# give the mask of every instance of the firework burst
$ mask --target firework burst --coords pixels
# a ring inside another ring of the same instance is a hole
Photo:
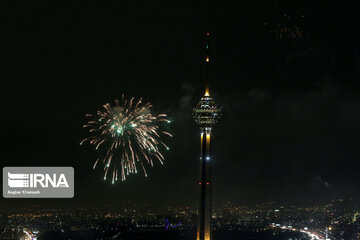
[[[82,140],[80,144],[87,142],[94,146],[97,149],[106,149],[95,162],[93,168],[95,168],[100,160],[104,165],[104,179],[106,180],[109,174],[112,176],[112,184],[120,178],[123,182],[128,175],[138,173],[139,167],[147,178],[146,165],[154,166],[154,159],[163,165],[164,157],[161,152],[161,149],[169,150],[169,148],[161,139],[161,135],[173,136],[169,132],[162,130],[161,125],[170,123],[166,114],[162,114],[155,116],[151,114],[150,110],[153,106],[149,103],[143,103],[141,98],[137,102],[133,97],[129,100],[124,99],[124,95],[122,95],[122,102],[116,99],[114,107],[107,103],[105,104],[102,111],[98,110],[96,115],[88,114],[85,116],[91,119],[82,127],[89,128],[90,136]]]

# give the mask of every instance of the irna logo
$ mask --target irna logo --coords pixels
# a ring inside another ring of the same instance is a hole
[[[26,174],[12,173],[8,172],[8,186],[11,188],[36,188],[38,187],[47,188],[50,186],[56,188],[62,187],[69,188],[69,185],[65,176],[65,174],[57,174],[55,173],[51,175],[49,174]]]
[[[74,194],[74,171],[73,167],[3,167],[3,197],[8,198],[73,198]]]

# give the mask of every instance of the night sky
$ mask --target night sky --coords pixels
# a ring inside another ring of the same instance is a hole
[[[0,166],[74,166],[76,175],[75,198],[62,200],[53,199],[31,200],[1,199],[0,204],[27,206],[34,203],[68,205],[118,203],[124,201],[145,202],[153,205],[180,204],[194,206],[198,203],[199,149],[199,129],[194,123],[191,112],[204,91],[204,35],[207,30],[212,33],[210,45],[211,59],[210,67],[211,93],[222,108],[223,117],[214,130],[213,155],[214,200],[216,205],[230,201],[236,204],[255,204],[274,200],[286,203],[303,203],[323,201],[341,197],[359,199],[360,144],[360,53],[358,32],[359,16],[355,8],[331,1],[241,1],[232,4],[223,2],[191,4],[181,1],[165,4],[152,1],[65,1],[2,1],[0,9],[2,18],[1,71],[0,99],[1,109],[1,143]],[[167,141],[171,149],[166,155],[166,163],[150,169],[148,179],[141,174],[130,176],[126,181],[111,185],[111,181],[104,181],[102,169],[91,170],[97,154],[90,146],[79,146],[80,141],[89,134],[82,127],[86,113],[95,113],[105,103],[120,98],[122,93],[129,97],[143,98],[154,105],[154,113],[166,112],[173,121],[172,128],[173,138]]]

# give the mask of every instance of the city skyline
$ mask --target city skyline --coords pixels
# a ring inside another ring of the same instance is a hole
[[[29,206],[15,209],[0,207],[0,227],[6,227],[0,233],[0,237],[7,239],[19,239],[19,235],[25,237],[20,240],[29,240],[28,236],[37,236],[41,239],[62,239],[66,236],[77,239],[89,238],[93,239],[100,236],[118,239],[132,239],[136,236],[141,236],[149,239],[194,239],[196,232],[196,220],[197,213],[196,209],[185,206],[164,206],[160,209],[154,209],[148,204],[142,205],[131,203],[124,203],[120,204],[92,207],[84,205],[80,207],[50,208],[45,208],[41,206]],[[288,206],[273,202],[265,203],[253,207],[228,203],[213,210],[213,222],[215,237],[225,237],[231,239],[247,238],[251,236],[263,239],[287,239],[292,236],[305,239],[359,239],[359,225],[360,207],[359,203],[348,199],[335,199],[316,206]]]

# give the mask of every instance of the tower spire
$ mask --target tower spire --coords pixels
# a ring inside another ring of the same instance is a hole
[[[209,50],[210,36],[210,32],[206,32],[205,35],[205,96],[210,96],[210,88],[209,71],[210,57]]]

